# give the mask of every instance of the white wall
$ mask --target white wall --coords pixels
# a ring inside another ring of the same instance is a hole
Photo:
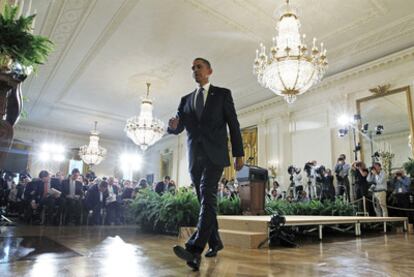
[[[78,148],[78,147],[89,143],[89,137],[86,133],[85,136],[81,136],[70,133],[53,131],[53,130],[39,128],[28,126],[18,123],[15,127],[15,131],[14,138],[27,143],[32,146],[31,165],[30,171],[32,176],[36,176],[41,170],[46,169],[53,173],[59,170],[59,164],[55,162],[48,162],[50,163],[41,162],[37,157],[38,150],[43,143],[55,143],[64,145],[67,149],[72,148]],[[107,157],[100,164],[93,167],[93,171],[99,176],[113,176],[115,167],[118,165],[119,155],[125,151],[134,151],[138,148],[129,143],[120,142],[111,140],[107,140],[101,137],[100,142],[101,146],[107,149]]]

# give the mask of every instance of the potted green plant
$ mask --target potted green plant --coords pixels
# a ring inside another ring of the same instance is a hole
[[[3,11],[0,15],[0,72],[4,72],[8,73],[12,71],[20,75],[29,75],[32,71],[36,69],[38,65],[42,64],[46,61],[47,57],[53,49],[53,43],[47,38],[43,36],[33,34],[34,22],[36,14],[19,15],[19,9],[23,8],[16,5],[14,6],[6,3]]]
[[[408,158],[409,160],[403,164],[404,169],[408,175],[410,175],[411,178],[414,178],[414,159],[410,158]]]

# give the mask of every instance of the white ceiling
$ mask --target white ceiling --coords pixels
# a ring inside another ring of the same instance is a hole
[[[54,0],[35,0],[32,7],[38,10],[36,32],[50,37],[56,44],[56,49],[46,65],[42,66],[37,75],[29,78],[24,84],[23,93],[30,98],[25,105],[29,118],[22,120],[23,124],[82,134],[87,134],[93,126],[93,121],[98,120],[102,137],[123,140],[128,140],[123,130],[126,118],[139,113],[139,97],[145,93],[145,81],[153,82],[151,94],[155,100],[155,115],[165,120],[175,113],[180,98],[194,88],[190,67],[194,57],[203,56],[212,62],[214,72],[211,80],[213,84],[231,88],[238,109],[276,96],[258,85],[252,72],[252,64],[255,50],[260,42],[270,43],[277,22],[273,14],[284,2],[283,0]],[[330,64],[328,76],[414,45],[414,0],[291,0],[299,9],[303,32],[310,38],[314,36],[323,41],[327,47]]]

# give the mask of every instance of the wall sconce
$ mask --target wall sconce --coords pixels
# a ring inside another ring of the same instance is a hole
[[[277,160],[272,160],[268,162],[268,170],[270,171],[271,175],[270,177],[272,178],[276,178],[277,174],[277,171],[279,163]]]

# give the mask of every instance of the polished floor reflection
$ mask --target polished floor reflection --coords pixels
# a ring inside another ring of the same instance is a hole
[[[131,226],[111,227],[60,227],[21,226],[17,227],[0,227],[2,252],[0,266],[0,276],[120,276],[272,276],[414,276],[414,235],[403,233],[369,236],[356,239],[352,236],[332,236],[322,243],[315,240],[302,242],[300,247],[292,249],[286,248],[254,250],[249,250],[227,247],[215,259],[203,259],[200,272],[193,272],[174,256],[171,247],[178,242],[175,237],[143,234]]]

